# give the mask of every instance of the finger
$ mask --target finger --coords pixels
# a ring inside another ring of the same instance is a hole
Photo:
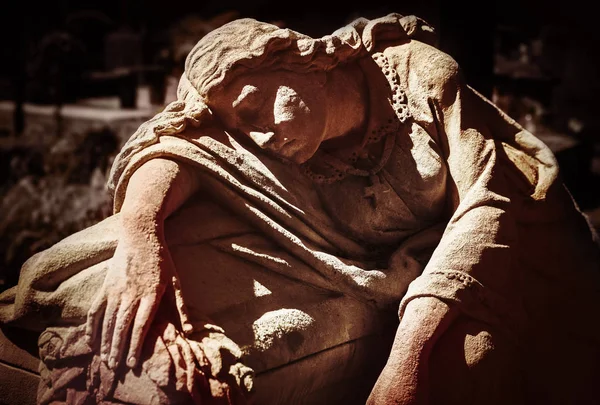
[[[198,364],[200,369],[201,368],[205,367],[210,364],[209,363],[209,362],[199,342],[192,340],[190,340],[190,346]]]
[[[221,350],[225,349],[226,351],[232,355],[237,360],[239,360],[242,356],[242,352],[239,346],[232,340],[225,335],[222,335],[221,342],[222,348]]]
[[[110,347],[114,330],[115,322],[118,310],[119,301],[115,299],[110,299],[112,300],[108,300],[104,317],[102,329],[101,350],[101,356],[102,360],[108,363],[108,356],[110,353]]]
[[[174,276],[172,278],[172,289],[169,290],[172,292],[175,304],[177,308],[183,332],[188,337],[193,331],[193,327],[189,317],[187,309],[183,300],[182,291],[181,285],[178,277]]]
[[[185,360],[178,344],[176,343],[177,339],[177,333],[175,330],[170,337],[172,339],[169,343],[165,344],[171,361],[174,366],[174,373],[175,389],[178,391],[180,391],[185,387],[187,383],[185,375],[187,368],[184,366]]]
[[[202,339],[202,347],[206,357],[210,365],[210,369],[211,375],[215,377],[221,372],[223,364],[222,363],[221,348],[221,344],[217,340],[210,337],[206,337]]]
[[[186,384],[188,392],[193,393],[195,374],[196,364],[195,357],[188,341],[179,333],[176,339],[178,347],[183,358],[186,369]]]
[[[253,369],[247,366],[242,363],[237,363],[230,368],[230,373],[235,375],[236,380],[240,388],[244,389],[246,393],[250,393],[252,391],[254,383],[255,373]]]
[[[101,329],[100,328],[100,324],[103,319],[103,316],[105,312],[107,302],[106,300],[106,296],[103,288],[88,311],[87,317],[86,328],[86,335],[89,345],[92,346],[96,342],[98,333]]]
[[[211,374],[216,377],[219,373],[229,365],[236,363],[242,357],[242,352],[238,345],[226,336],[226,335],[218,333],[211,333],[209,336],[202,339],[202,347],[211,367]]]
[[[129,304],[132,300],[127,300],[121,302],[116,318],[110,350],[109,363],[109,367],[113,369],[117,368],[121,360],[124,353],[124,347],[137,309],[139,305],[139,301],[135,301]]]
[[[138,363],[140,358],[144,340],[150,327],[152,318],[153,318],[158,307],[160,296],[156,293],[143,297],[141,300],[134,321],[133,325],[129,352],[127,358],[127,367],[134,368]]]

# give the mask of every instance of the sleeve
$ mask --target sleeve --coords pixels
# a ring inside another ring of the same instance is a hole
[[[555,159],[547,147],[465,83],[458,65],[451,57],[432,47],[412,41],[403,52],[404,67],[397,68],[399,72],[409,78],[406,82],[414,120],[422,120],[434,142],[438,143],[446,161],[449,175],[447,187],[448,223],[440,242],[421,276],[413,281],[401,303],[399,313],[401,318],[407,303],[418,297],[430,296],[458,305],[462,312],[485,322],[497,325],[510,333],[519,329],[524,322],[519,281],[519,224],[523,221],[534,221],[552,211],[548,204],[550,194],[561,194],[562,185],[557,181],[558,171]]]

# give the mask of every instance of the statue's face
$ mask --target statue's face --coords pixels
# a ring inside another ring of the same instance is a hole
[[[245,74],[228,83],[225,87],[212,90],[208,105],[228,129],[240,131],[248,136],[262,148],[298,163],[302,163],[312,157],[325,137],[327,110],[326,93],[323,73],[308,73],[302,74],[284,71],[265,71]]]

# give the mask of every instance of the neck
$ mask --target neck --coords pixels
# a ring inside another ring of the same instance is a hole
[[[358,65],[353,64],[349,66],[345,66],[333,69],[328,75],[327,85],[327,117],[324,140],[344,137],[356,133],[360,132],[366,120],[368,97],[364,75]]]

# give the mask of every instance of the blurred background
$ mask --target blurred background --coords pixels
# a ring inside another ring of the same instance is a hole
[[[557,157],[568,187],[595,227],[600,227],[600,65],[598,55],[600,42],[595,13],[583,0],[553,4],[539,0],[481,2],[474,6],[461,1],[426,0],[396,1],[368,0],[330,4],[323,1],[224,0],[217,2],[171,0],[167,3],[135,0],[15,1],[0,17],[0,151],[0,291],[16,284],[20,267],[27,258],[75,232],[99,221],[111,214],[111,201],[105,189],[106,176],[116,153],[138,126],[175,98],[175,89],[188,51],[204,34],[235,18],[251,17],[315,36],[325,35],[358,17],[376,18],[391,12],[419,15],[437,28],[440,48],[454,57],[462,67],[468,82],[551,147]]]

